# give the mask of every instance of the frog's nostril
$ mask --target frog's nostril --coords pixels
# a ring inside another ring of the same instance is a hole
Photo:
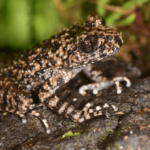
[[[118,37],[120,36],[115,36],[114,39],[116,44],[118,44],[121,48],[122,44],[122,40]]]

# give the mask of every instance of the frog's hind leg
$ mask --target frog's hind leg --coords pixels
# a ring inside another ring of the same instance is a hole
[[[7,90],[6,89],[2,96],[3,100],[0,106],[2,111],[7,112],[13,113],[17,115],[21,118],[22,118],[22,122],[25,123],[26,121],[25,122],[26,118],[25,115],[28,110],[28,108],[32,102],[32,97],[29,92],[25,93],[22,92],[18,90],[17,92],[18,92],[17,94],[11,89]]]
[[[94,118],[94,117],[103,115],[107,117],[111,114],[111,115],[119,113],[118,112],[118,108],[112,104],[104,103],[105,104],[100,104],[96,106],[91,102],[89,102],[81,109],[79,109],[72,105],[72,101],[71,100],[69,104],[69,102],[64,100],[61,104],[62,105],[58,107],[59,103],[60,103],[60,99],[56,96],[53,97],[53,98],[49,100],[49,106],[50,108],[55,110],[56,111],[60,114],[64,114],[67,118],[69,118],[75,122],[83,122],[90,119]]]
[[[46,129],[47,134],[48,133],[50,132],[48,123],[46,118],[35,110],[38,108],[43,107],[47,108],[46,107],[44,103],[34,104],[33,99],[33,98],[30,92],[24,92],[18,91],[18,93],[17,94],[12,92],[13,91],[8,91],[7,94],[8,95],[6,99],[5,97],[5,101],[1,104],[1,108],[3,112],[4,111],[16,114],[18,116],[19,116],[24,124],[28,121],[26,116],[29,114],[30,115],[36,116],[39,119]],[[5,94],[6,96],[6,93]]]
[[[119,114],[117,115],[123,114],[123,112],[119,112],[118,109],[118,107],[113,105],[114,104],[110,104],[106,103],[96,106],[92,107],[89,102],[88,104],[87,102],[86,107],[85,106],[82,110],[73,110],[73,108],[71,112],[67,111],[69,112],[66,112],[66,116],[71,119],[75,122],[80,122],[78,123],[84,122],[95,117],[105,115],[103,116],[109,117],[111,115],[115,115]],[[87,108],[87,106],[89,106],[89,108]],[[86,108],[88,109],[84,109]]]

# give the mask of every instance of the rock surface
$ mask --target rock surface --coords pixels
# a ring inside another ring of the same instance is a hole
[[[144,78],[139,78],[140,72],[137,68],[135,68],[126,65],[121,62],[114,60],[106,61],[100,64],[95,64],[97,68],[105,70],[109,76],[121,75],[125,75],[129,77],[132,81],[132,85],[130,88],[126,88],[123,83],[123,92],[119,95],[116,94],[116,87],[114,86],[108,89],[101,91],[96,95],[93,95],[91,91],[88,91],[86,95],[83,96],[78,93],[78,88],[82,85],[92,82],[81,73],[75,77],[72,81],[65,85],[57,91],[59,96],[62,98],[72,99],[76,97],[79,101],[79,106],[88,101],[92,100],[94,104],[101,103],[111,103],[117,106],[124,114],[119,116],[111,115],[108,119],[104,116],[97,117],[86,122],[81,124],[75,123],[68,119],[48,109],[38,109],[38,111],[46,116],[50,125],[51,130],[50,134],[46,134],[42,125],[40,121],[35,117],[27,115],[28,121],[26,124],[22,124],[21,119],[17,116],[13,114],[2,112],[4,113],[0,113],[0,150],[106,150],[120,150],[124,149],[128,150],[132,149],[135,150],[139,149],[144,150],[148,150],[150,146],[150,81],[150,77]],[[68,137],[64,136],[68,131],[72,131],[74,133],[78,133],[77,136],[72,136]]]

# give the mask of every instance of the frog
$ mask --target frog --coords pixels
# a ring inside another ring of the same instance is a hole
[[[40,107],[45,108],[52,110],[65,117],[70,119],[75,122],[81,123],[98,116],[104,115],[105,110],[112,107],[112,110],[116,111],[115,106],[110,105],[105,103],[105,104],[92,107],[92,103],[88,102],[82,109],[76,109],[71,103],[64,100],[61,103],[61,99],[56,95],[56,90],[69,81],[73,78],[82,70],[96,82],[91,84],[81,86],[79,89],[79,94],[84,95],[86,90],[93,90],[93,94],[97,94],[101,90],[111,87],[112,85],[116,85],[118,94],[122,93],[120,82],[125,81],[127,87],[131,87],[131,82],[128,78],[124,76],[120,77],[115,77],[111,80],[101,76],[101,71],[93,72],[92,69],[91,64],[102,60],[108,57],[113,55],[118,52],[123,43],[122,34],[113,28],[106,26],[103,19],[97,15],[89,15],[86,19],[84,23],[74,25],[69,28],[64,29],[54,36],[50,37],[49,39],[45,40],[28,50],[24,53],[20,55],[19,59],[14,60],[6,67],[0,68],[0,111],[4,111],[16,114],[17,115],[22,118],[22,122],[25,123],[27,122],[26,116],[27,114],[35,116],[45,125],[46,133],[50,133],[49,125],[47,119],[42,115],[35,110]],[[32,95],[36,95],[39,99],[39,103],[37,105]]]

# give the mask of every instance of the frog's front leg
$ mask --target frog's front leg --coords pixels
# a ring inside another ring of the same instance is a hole
[[[108,113],[111,112],[111,114],[116,114],[118,111],[117,107],[112,104],[106,104],[108,103],[100,104],[97,106],[92,105],[92,103],[90,102],[86,103],[84,107],[80,109],[77,108],[72,104],[77,103],[79,102],[77,101],[73,102],[75,101],[71,100],[67,101],[67,99],[63,99],[63,100],[58,97],[55,92],[57,88],[58,88],[61,86],[62,82],[63,84],[67,82],[72,78],[69,78],[75,76],[71,73],[64,70],[60,74],[57,70],[57,74],[53,74],[53,76],[44,83],[41,88],[39,92],[39,97],[40,101],[50,108],[50,109],[55,111],[60,114],[62,114],[68,118],[69,118],[75,122],[83,122],[92,118],[103,115],[108,116]],[[108,84],[107,88],[108,87],[123,79],[118,77],[119,78],[114,78],[117,80],[113,82],[115,83],[111,83],[111,81],[106,81]],[[49,127],[46,119],[45,118],[42,120],[45,125],[48,134],[50,132]],[[72,70],[72,72],[78,72],[78,70]],[[62,74],[64,73],[65,75]]]
[[[52,74],[52,76],[46,80],[44,84],[40,87],[38,95],[39,98],[41,103],[46,106],[52,110],[53,110],[59,113],[59,114],[63,114],[66,108],[66,107],[70,104],[65,101],[67,100],[65,100],[62,102],[60,98],[56,95],[56,90],[60,87],[65,83],[66,83],[74,77],[81,69],[74,69],[70,70],[58,68],[54,68]],[[33,111],[30,113],[38,117],[43,123],[46,129],[46,132],[49,133],[50,131],[47,119],[42,116],[42,115],[35,113],[35,111]]]
[[[130,87],[131,86],[131,82],[128,78],[123,76],[119,77],[115,77],[110,80],[107,79],[104,75],[104,73],[99,70],[97,70],[94,68],[95,67],[91,65],[85,68],[84,69],[85,74],[94,81],[97,83],[93,83],[81,86],[79,89],[79,93],[83,95],[84,94],[86,90],[92,90],[94,95],[95,94],[99,93],[98,92],[98,91],[109,88],[110,87],[113,85],[116,85],[117,90],[117,94],[120,94],[122,92],[122,88],[120,82],[125,81],[126,83],[126,87]]]

